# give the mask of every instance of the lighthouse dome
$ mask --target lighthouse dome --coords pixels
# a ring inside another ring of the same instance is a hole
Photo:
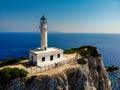
[[[40,20],[46,20],[46,19],[43,15]]]

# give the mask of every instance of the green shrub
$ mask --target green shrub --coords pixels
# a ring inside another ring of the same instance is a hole
[[[27,76],[28,72],[22,69],[14,68],[4,68],[0,70],[0,84],[1,86],[5,86],[10,85],[8,84],[12,81],[11,80],[16,78],[23,77]]]
[[[83,50],[83,49],[79,51],[79,55],[80,54],[84,56],[86,56],[91,53],[87,50]]]
[[[87,61],[83,58],[77,60],[78,64],[82,64],[83,65],[87,63]]]
[[[13,78],[18,78],[20,75],[20,69],[18,68],[12,68],[14,69],[10,69],[12,70],[11,77],[11,78],[15,79]]]
[[[11,76],[11,72],[12,72],[10,68],[2,68],[4,69],[0,70],[0,85],[3,86],[8,84],[9,82],[10,84]]]
[[[20,77],[24,77],[27,76],[28,72],[23,69],[21,69],[19,70],[20,74]]]
[[[79,54],[80,53],[82,55],[86,57],[88,55],[95,57],[101,56],[100,55],[98,52],[96,47],[92,46],[83,46],[81,47],[80,48]]]

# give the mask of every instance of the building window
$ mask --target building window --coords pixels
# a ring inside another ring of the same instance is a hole
[[[45,61],[45,57],[42,57],[42,62]]]
[[[53,60],[53,56],[54,55],[50,56],[50,60],[52,61]]]
[[[33,56],[31,56],[32,61],[33,60]]]
[[[58,54],[58,58],[60,58],[60,54]]]

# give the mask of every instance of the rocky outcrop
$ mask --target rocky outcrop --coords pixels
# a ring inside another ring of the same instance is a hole
[[[113,66],[115,65],[107,67],[106,66],[106,70],[109,74],[109,72],[114,72],[119,71],[119,67],[117,66]]]
[[[101,57],[100,56],[98,57],[89,56],[86,58],[84,59],[88,62],[84,65],[78,65],[77,63],[75,64],[79,67],[72,67],[68,69],[63,70],[63,71],[56,74],[50,75],[52,76],[46,75],[41,75],[36,77],[32,80],[30,80],[28,84],[28,78],[20,79],[16,79],[12,81],[10,87],[6,89],[9,90],[111,90],[111,84],[108,78],[108,73],[107,73],[105,68]]]
[[[88,59],[88,65],[91,78],[90,81],[92,80],[92,82],[96,88],[98,90],[111,90],[111,84],[109,79],[108,78],[108,73],[107,73],[105,68],[101,57],[98,57],[94,58],[90,56]]]

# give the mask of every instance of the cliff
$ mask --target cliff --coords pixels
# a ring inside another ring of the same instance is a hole
[[[20,78],[13,80],[12,79],[10,86],[5,90],[111,90],[111,84],[108,78],[108,75],[104,66],[103,61],[101,57],[102,56],[94,57],[88,54],[88,56],[84,58],[87,62],[86,64],[78,64],[76,59],[76,62],[75,60],[74,64],[72,63],[70,68],[65,69],[62,71],[61,71],[58,73],[50,75],[45,74],[36,76],[28,77],[24,78]],[[65,66],[60,66],[63,67]]]

